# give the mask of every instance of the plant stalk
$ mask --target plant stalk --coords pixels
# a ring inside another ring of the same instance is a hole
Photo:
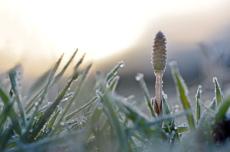
[[[162,78],[163,74],[161,73],[155,73],[156,78],[155,85],[155,95],[154,108],[157,114],[160,115],[160,114],[162,110],[162,89],[163,85],[162,85],[163,83]]]

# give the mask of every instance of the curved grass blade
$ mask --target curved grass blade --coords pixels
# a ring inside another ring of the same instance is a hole
[[[181,76],[178,69],[177,70],[177,66],[175,62],[173,62],[169,65],[171,66],[171,71],[176,85],[178,94],[180,98],[180,100],[185,111],[190,111],[192,112],[190,112],[187,115],[188,126],[189,124],[190,129],[194,129],[195,127],[194,117],[193,115],[191,107],[188,96],[187,88],[185,83],[184,82],[184,81]]]

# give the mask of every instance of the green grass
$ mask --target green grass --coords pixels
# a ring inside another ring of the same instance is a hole
[[[9,75],[11,86],[11,90],[6,90],[7,86],[0,86],[0,101],[2,105],[0,108],[0,151],[14,152],[17,151],[34,151],[38,152],[49,151],[106,151],[114,152],[118,151],[125,152],[156,151],[228,151],[229,144],[227,140],[218,140],[220,136],[227,135],[221,127],[228,121],[226,115],[230,105],[230,97],[224,98],[219,84],[217,78],[213,78],[214,86],[214,100],[208,108],[202,100],[201,86],[199,86],[193,102],[189,97],[186,85],[175,63],[171,63],[171,69],[180,103],[181,103],[183,110],[176,113],[172,111],[166,94],[163,94],[162,109],[162,113],[157,116],[152,104],[152,99],[147,88],[142,74],[138,74],[136,78],[140,85],[140,88],[143,92],[143,103],[146,104],[145,109],[139,109],[130,98],[124,97],[116,93],[116,88],[119,81],[119,70],[124,67],[124,62],[120,62],[106,74],[97,73],[95,87],[91,90],[93,95],[90,99],[86,99],[85,102],[79,101],[81,94],[82,87],[86,87],[85,82],[91,68],[92,64],[90,64],[84,68],[82,66],[84,59],[84,54],[74,66],[73,72],[56,96],[51,99],[47,99],[53,87],[61,81],[64,74],[68,67],[72,64],[77,53],[77,50],[63,67],[59,67],[62,61],[63,55],[58,59],[58,61],[33,84],[26,95],[22,95],[19,85],[17,72],[17,68],[10,69]],[[182,118],[186,118],[186,121],[181,122]],[[140,111],[146,111],[145,113]]]

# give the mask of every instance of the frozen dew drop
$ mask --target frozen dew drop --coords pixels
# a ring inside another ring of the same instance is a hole
[[[144,76],[143,73],[138,73],[135,78],[136,80],[137,81],[141,81],[139,80],[143,79]]]
[[[180,111],[180,106],[178,105],[176,105],[173,107],[174,111],[175,113],[176,111],[176,113]]]
[[[63,126],[66,124],[63,122],[61,122],[60,125]]]
[[[38,102],[34,102],[36,103],[33,105],[38,106]]]
[[[125,62],[124,61],[120,61],[119,64],[120,68],[123,68],[125,66]]]

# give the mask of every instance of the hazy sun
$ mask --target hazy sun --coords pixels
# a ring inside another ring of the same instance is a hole
[[[212,7],[219,0],[186,0],[148,0],[137,1],[131,0],[118,0],[114,1],[106,0],[67,0],[63,1],[59,0],[41,0],[37,1],[29,0],[10,0],[6,1],[2,0],[1,3],[5,5],[5,9],[12,14],[18,17],[21,23],[26,27],[27,31],[36,33],[36,37],[44,44],[55,50],[58,55],[61,52],[72,52],[75,48],[79,48],[82,52],[86,52],[92,59],[100,59],[117,53],[129,47],[136,42],[138,38],[148,24],[155,19],[167,14],[178,13],[189,11],[190,12],[203,9],[208,7]]]

